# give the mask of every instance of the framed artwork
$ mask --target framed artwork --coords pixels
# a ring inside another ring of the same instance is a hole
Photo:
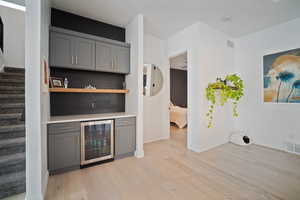
[[[48,65],[46,60],[44,58],[43,62],[43,66],[44,78],[44,84],[47,85],[48,85]]]
[[[296,49],[278,53],[268,55],[264,56],[263,60],[264,86],[264,102],[285,103],[300,103],[300,48]]]
[[[62,78],[54,77],[50,77],[50,87],[53,88],[63,88],[64,86],[63,79]]]

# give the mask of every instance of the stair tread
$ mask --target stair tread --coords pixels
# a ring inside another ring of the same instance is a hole
[[[24,144],[25,144],[25,137],[21,137],[17,138],[9,139],[0,140],[0,148],[4,148],[13,144],[15,145]]]
[[[26,175],[25,171],[19,171],[21,172],[12,173],[0,176],[0,186],[8,183],[15,182],[22,180],[25,180],[26,176]]]
[[[0,99],[3,98],[7,99],[8,98],[25,98],[25,95],[23,94],[0,94]]]
[[[25,107],[25,104],[23,103],[0,103],[0,108],[21,108]]]
[[[24,131],[25,129],[25,125],[23,124],[19,124],[21,125],[13,125],[1,126],[0,129],[0,133],[8,132],[17,131]]]
[[[0,90],[25,90],[25,87],[23,86],[0,86]]]
[[[15,153],[17,154],[13,154],[4,156],[0,156],[0,166],[7,163],[17,160],[19,161],[20,160],[25,160],[25,155],[26,157],[25,153]]]
[[[0,119],[7,119],[20,118],[22,115],[22,113],[11,113],[5,114],[7,113],[3,114],[0,114]]]
[[[0,78],[0,82],[10,82],[19,83],[23,83],[24,81],[24,79],[20,79],[10,78],[2,78],[1,80]]]
[[[24,74],[23,73],[11,72],[4,72],[6,71],[2,72],[1,71],[0,76],[1,74],[6,75],[17,76],[24,77]]]
[[[4,72],[9,72],[14,71],[14,73],[24,73],[25,72],[25,68],[19,68],[8,66],[4,66]]]

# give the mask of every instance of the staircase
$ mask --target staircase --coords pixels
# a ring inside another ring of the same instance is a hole
[[[24,121],[25,99],[25,92],[24,88],[25,84],[25,73],[24,69],[5,67],[3,72],[0,73],[0,199],[16,194],[25,192],[25,126]]]

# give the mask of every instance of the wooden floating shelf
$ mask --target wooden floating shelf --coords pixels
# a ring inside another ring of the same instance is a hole
[[[56,93],[117,93],[121,94],[124,93],[124,94],[129,92],[129,90],[125,89],[92,89],[74,88],[49,88],[49,92]]]

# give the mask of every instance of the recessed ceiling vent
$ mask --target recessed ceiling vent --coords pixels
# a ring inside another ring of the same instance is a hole
[[[234,48],[234,42],[230,40],[227,40],[227,47],[232,48]]]

